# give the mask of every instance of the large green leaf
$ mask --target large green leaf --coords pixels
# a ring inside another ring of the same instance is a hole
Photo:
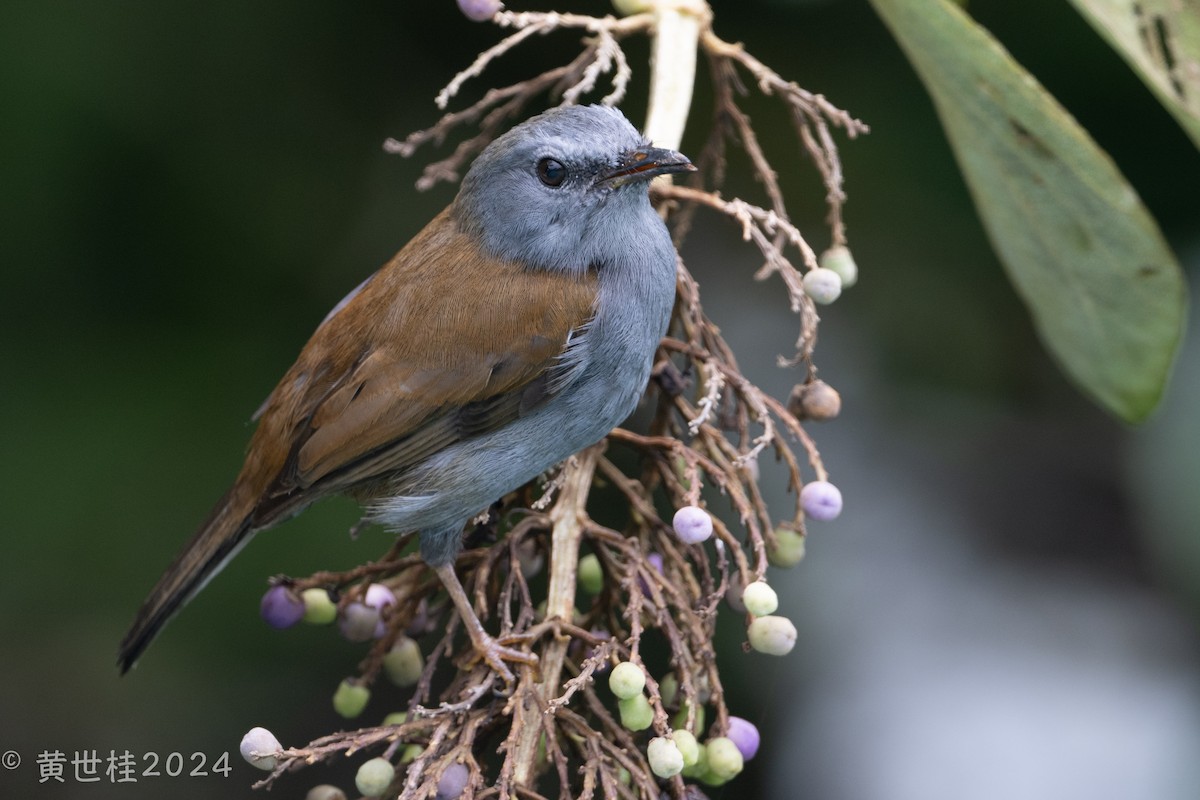
[[[1196,0],[1070,0],[1077,9],[1135,70],[1168,111],[1173,114],[1196,145],[1200,148],[1200,2]]]
[[[1070,377],[1103,406],[1127,421],[1140,421],[1154,409],[1165,383],[1182,330],[1185,298],[1182,273],[1151,216],[1109,158],[1039,84],[992,37],[949,0],[871,0],[896,37],[930,93],[990,237],[1011,278],[1032,313],[1042,340]]]

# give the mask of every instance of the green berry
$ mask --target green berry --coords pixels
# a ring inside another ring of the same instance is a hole
[[[615,10],[620,14],[626,16],[650,10],[652,4],[647,0],[612,0],[612,4]]]
[[[818,267],[805,274],[802,280],[804,291],[814,302],[823,305],[832,303],[840,296],[842,285],[840,276],[834,270]]]
[[[701,749],[696,738],[690,731],[684,730],[675,730],[672,734],[672,739],[679,750],[683,760],[684,767],[688,767],[696,765],[700,758],[700,753]]]
[[[626,699],[618,700],[618,707],[622,725],[629,730],[634,731],[644,730],[650,726],[653,721],[653,710],[644,694],[638,694]]]
[[[697,744],[696,751],[696,761],[690,765],[685,762],[685,766],[682,772],[685,777],[692,778],[701,778],[708,773],[707,755],[707,751],[705,746]],[[678,738],[682,731],[676,730],[673,735],[678,743]]]
[[[751,647],[755,650],[764,654],[780,656],[785,655],[793,649],[797,638],[797,631],[793,623],[785,617],[770,615],[755,618],[748,627],[748,637]]]
[[[407,722],[408,716],[407,712],[393,712],[386,715],[382,722],[382,725],[400,725]]]
[[[604,576],[602,566],[596,554],[588,554],[579,559],[577,567],[577,582],[580,589],[588,595],[597,595],[602,591],[604,584]]]
[[[741,772],[744,767],[744,758],[734,742],[727,737],[716,737],[709,740],[706,744],[707,763],[709,772],[718,779],[728,780]]]
[[[668,672],[659,682],[659,691],[663,704],[667,706],[673,705],[677,695],[679,686],[678,680],[673,672]]]
[[[778,598],[776,592],[766,583],[762,581],[755,581],[747,586],[742,592],[742,602],[747,612],[756,616],[763,616],[771,614],[778,609]]]
[[[424,751],[424,747],[419,744],[411,743],[406,745],[401,755],[400,760],[401,765],[410,763],[420,756]]]
[[[310,624],[324,625],[333,623],[337,617],[337,606],[332,600],[327,590],[320,588],[305,589],[300,595],[304,605],[303,621]]]
[[[355,777],[355,784],[358,791],[367,797],[378,797],[382,795],[395,778],[395,769],[389,761],[383,758],[373,758],[360,765]]]
[[[690,480],[688,476],[688,464],[686,459],[682,456],[676,456],[673,462],[673,470],[683,489],[688,491],[691,487]]]
[[[837,245],[826,250],[819,258],[819,265],[838,274],[841,280],[842,288],[849,288],[857,282],[858,270],[852,255],[848,248],[843,245]]]
[[[660,778],[670,778],[680,773],[684,766],[684,759],[675,742],[670,739],[662,737],[656,737],[651,739],[647,746],[647,758],[653,773]]]
[[[805,537],[797,531],[787,528],[777,528],[775,532],[776,544],[768,550],[768,558],[771,564],[778,567],[787,568],[793,567],[801,561],[805,554],[806,544]]]
[[[631,698],[642,693],[646,682],[643,670],[631,662],[622,662],[613,668],[609,676],[609,688],[617,698],[623,700]]]
[[[698,780],[707,786],[715,788],[722,786],[729,782],[730,778],[724,777],[719,777],[708,768],[706,762],[706,768],[696,776]]]
[[[353,679],[344,679],[339,685],[333,697],[333,707],[338,714],[348,719],[359,716],[365,708],[370,698],[370,690]]]
[[[678,711],[673,720],[672,727],[678,730],[688,730],[694,733],[705,729],[705,709],[703,705],[696,705],[695,708],[694,720],[691,726],[687,724],[688,710],[692,705],[685,700]]]
[[[413,686],[419,681],[425,666],[422,653],[417,642],[406,636],[400,636],[393,646],[383,658],[383,666],[390,680],[396,685],[402,688]]]

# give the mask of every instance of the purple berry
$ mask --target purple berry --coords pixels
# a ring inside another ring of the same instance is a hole
[[[813,481],[804,485],[800,494],[801,505],[806,515],[814,520],[829,521],[838,517],[842,510],[843,504],[841,492],[837,487],[827,481]]]
[[[288,586],[277,584],[269,589],[264,595],[260,604],[260,612],[263,619],[272,627],[278,629],[288,628],[296,624],[304,617],[305,609],[305,604]]]
[[[491,19],[495,14],[503,9],[503,3],[498,0],[458,0],[458,6],[463,14],[470,20],[479,22]]]
[[[646,560],[660,575],[664,573],[664,563],[662,555],[656,552],[652,552],[647,555]],[[642,594],[648,597],[652,594],[649,585],[643,578],[639,576],[638,581]]]
[[[465,764],[456,762],[447,767],[438,781],[437,788],[437,800],[456,800],[461,796],[467,785],[470,775],[469,771]]]
[[[351,602],[339,612],[338,623],[339,629],[344,637],[350,641],[360,642],[367,641],[373,637],[380,622],[379,611],[360,602]]]
[[[745,760],[753,759],[760,747],[760,733],[754,724],[742,718],[735,716],[730,716],[727,737],[733,741]]]
[[[673,518],[673,527],[678,538],[686,544],[695,544],[706,540],[711,537],[713,530],[712,520],[707,512],[696,506],[684,506],[677,511]]]

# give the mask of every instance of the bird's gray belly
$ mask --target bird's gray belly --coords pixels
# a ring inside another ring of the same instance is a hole
[[[522,485],[569,456],[597,442],[633,411],[648,379],[649,358],[642,357],[646,367],[629,368],[624,376],[590,374],[586,371],[577,382],[533,412],[497,430],[451,445],[392,482],[386,496],[370,503],[369,517],[398,532],[439,528],[462,523],[504,495]]]

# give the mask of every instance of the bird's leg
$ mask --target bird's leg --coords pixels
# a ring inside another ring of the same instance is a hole
[[[507,661],[536,666],[537,658],[534,654],[506,647],[498,643],[485,629],[473,610],[470,602],[456,574],[452,562],[434,567],[436,572],[446,589],[461,618],[475,650],[480,656],[510,686],[514,679],[513,673],[504,662]]]

